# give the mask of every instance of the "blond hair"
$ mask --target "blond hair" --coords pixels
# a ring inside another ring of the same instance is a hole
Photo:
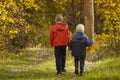
[[[83,24],[78,24],[76,27],[76,32],[83,32],[84,34],[84,29],[85,31],[84,26]]]
[[[57,14],[55,18],[55,22],[59,21],[57,22],[63,22],[63,16],[61,14]]]

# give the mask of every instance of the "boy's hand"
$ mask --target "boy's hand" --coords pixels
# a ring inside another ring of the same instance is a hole
[[[69,52],[71,49],[69,45],[68,48]]]

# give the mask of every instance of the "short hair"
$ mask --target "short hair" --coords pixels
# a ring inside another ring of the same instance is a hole
[[[76,27],[76,32],[83,32],[84,34],[84,29],[85,31],[84,26],[83,24],[78,24]]]
[[[57,14],[55,18],[55,21],[63,21],[63,16],[61,14]]]

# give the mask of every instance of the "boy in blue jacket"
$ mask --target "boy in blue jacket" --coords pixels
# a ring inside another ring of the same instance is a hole
[[[70,44],[72,51],[72,56],[74,56],[74,60],[75,70],[75,74],[78,74],[78,69],[79,71],[78,64],[80,60],[80,75],[82,76],[84,71],[84,67],[86,54],[86,48],[87,46],[91,46],[93,44],[93,40],[89,40],[86,34],[84,34],[84,25],[80,24],[79,23],[76,27],[76,32],[71,41],[71,46]]]

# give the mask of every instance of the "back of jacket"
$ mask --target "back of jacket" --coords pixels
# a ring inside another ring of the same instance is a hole
[[[93,43],[92,39],[91,41],[89,41],[87,36],[83,33],[81,32],[77,32],[73,37],[71,41],[71,42],[72,56],[83,57],[87,56],[86,55],[86,47],[92,45]]]
[[[67,25],[61,23],[57,23],[53,26],[52,27],[50,33],[50,42],[52,46],[65,46],[69,45],[70,41],[69,31]]]

